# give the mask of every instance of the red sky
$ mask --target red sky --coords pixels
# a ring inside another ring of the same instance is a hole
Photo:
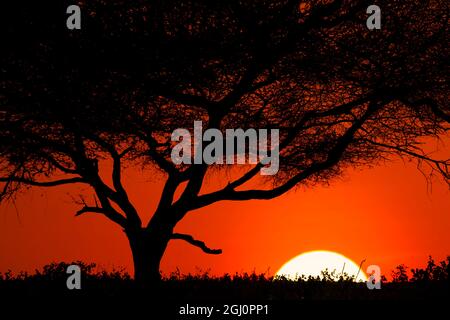
[[[380,266],[383,274],[388,275],[396,265],[403,263],[410,267],[424,266],[429,253],[438,261],[450,254],[450,193],[447,185],[436,178],[430,191],[424,178],[414,164],[397,161],[379,167],[348,172],[346,176],[334,182],[328,187],[317,187],[310,189],[301,189],[271,201],[223,202],[192,213],[176,227],[178,232],[191,233],[194,237],[205,241],[211,248],[223,248],[223,254],[219,256],[206,255],[198,249],[178,240],[171,242],[162,264],[163,272],[167,274],[178,268],[183,273],[209,270],[213,274],[218,274],[251,271],[274,273],[288,260],[301,253],[312,250],[329,250],[343,254],[358,263],[363,259],[368,259],[365,265],[376,264]],[[73,203],[69,194],[74,192],[74,187],[51,189],[33,189],[19,196],[15,206],[2,204],[0,208],[0,273],[10,269],[16,272],[21,270],[32,271],[52,261],[68,261],[79,260],[94,262],[107,269],[123,266],[132,272],[131,256],[126,238],[120,228],[99,215],[89,214],[75,218],[74,213],[78,206]],[[158,199],[161,183],[155,175],[144,177],[141,172],[133,171],[127,177],[131,197],[147,220]]]

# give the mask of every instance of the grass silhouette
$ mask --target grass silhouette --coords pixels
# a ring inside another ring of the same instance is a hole
[[[327,270],[323,271],[321,277],[300,277],[295,281],[280,277],[271,277],[266,274],[246,273],[217,276],[213,276],[206,272],[200,272],[196,274],[182,274],[178,271],[165,276],[156,291],[159,298],[172,301],[206,301],[213,302],[236,301],[298,301],[321,300],[410,300],[447,299],[450,295],[450,255],[446,260],[436,263],[430,256],[424,268],[411,269],[409,275],[407,266],[401,264],[392,271],[392,281],[387,281],[386,277],[382,276],[382,288],[378,290],[369,290],[365,283],[358,283],[350,276]],[[110,271],[101,270],[93,263],[85,263],[81,261],[75,261],[71,263],[62,262],[49,264],[31,274],[24,272],[14,274],[10,271],[0,274],[0,294],[11,296],[59,296],[63,295],[72,296],[124,296],[148,294],[151,290],[141,287],[137,287],[129,274],[123,269],[117,269]],[[82,273],[82,290],[68,290],[66,286],[67,274],[67,267],[72,264],[80,266]]]

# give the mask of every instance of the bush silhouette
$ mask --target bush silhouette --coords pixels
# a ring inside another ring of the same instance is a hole
[[[450,281],[449,275],[450,271],[450,255],[443,261],[437,264],[435,262],[430,255],[428,260],[427,265],[425,269],[410,269],[413,275],[411,281],[415,282],[438,281]]]
[[[299,276],[296,281],[289,280],[283,277],[274,277],[264,273],[259,274],[255,273],[227,274],[220,276],[213,276],[207,271],[200,271],[195,274],[183,274],[178,270],[164,277],[159,289],[158,299],[163,299],[169,301],[210,301],[214,302],[259,300],[264,301],[344,300],[368,300],[441,299],[450,297],[449,264],[450,257],[436,264],[430,256],[425,268],[411,269],[412,277],[407,276],[407,267],[403,264],[399,265],[392,273],[392,282],[383,281],[382,290],[369,290],[364,283],[356,283],[351,276],[327,270],[322,271],[322,277],[311,277]],[[128,273],[121,269],[107,271],[100,268],[95,264],[76,261],[71,263],[62,262],[49,264],[32,274],[21,272],[15,275],[10,271],[0,274],[0,294],[8,294],[9,296],[40,295],[58,296],[63,295],[96,296],[101,295],[126,297],[135,295],[144,296],[151,295],[152,291],[136,285]],[[71,264],[78,264],[82,271],[82,290],[68,290],[65,283],[67,278],[66,269]]]
[[[401,283],[408,282],[409,278],[407,273],[407,269],[408,267],[403,264],[399,264],[392,273],[392,282],[396,282]]]

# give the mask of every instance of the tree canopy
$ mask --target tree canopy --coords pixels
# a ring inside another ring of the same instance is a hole
[[[173,227],[188,212],[222,200],[270,199],[281,195],[299,184],[327,182],[350,166],[373,165],[394,155],[415,159],[449,181],[449,159],[433,159],[423,148],[423,138],[447,136],[450,120],[450,108],[448,104],[448,3],[444,1],[377,1],[382,10],[382,30],[368,30],[366,25],[368,1],[207,0],[117,1],[78,1],[82,12],[82,30],[68,30],[65,25],[67,4],[63,1],[50,5],[38,3],[2,10],[5,14],[0,87],[0,181],[5,183],[1,198],[11,196],[22,186],[54,186],[71,183],[90,184],[99,202],[85,205],[78,213],[95,212],[103,214],[127,230],[143,227],[139,215],[129,198],[121,180],[124,164],[155,168],[164,172],[167,178],[158,208],[146,229],[168,229],[168,237],[182,239],[211,252],[204,244],[188,235],[172,234]],[[174,165],[170,158],[172,131],[178,128],[191,128],[195,120],[202,120],[207,128],[280,128],[280,172],[269,179],[269,188],[245,189],[246,183],[257,177],[261,167],[259,163],[221,190],[204,194],[201,190],[207,170],[226,166]],[[98,161],[111,158],[113,186],[109,186],[99,174]],[[183,183],[187,184],[178,200],[174,198],[175,191]]]

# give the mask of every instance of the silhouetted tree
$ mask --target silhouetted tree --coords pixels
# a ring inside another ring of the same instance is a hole
[[[403,283],[408,282],[409,278],[407,269],[408,267],[403,264],[399,264],[392,272],[392,282],[397,283]]]
[[[444,260],[436,264],[433,258],[430,255],[428,260],[427,265],[424,269],[418,268],[411,269],[412,275],[411,281],[416,282],[439,281],[449,281],[450,279],[449,275],[450,267],[450,255]]]
[[[0,107],[0,143],[2,198],[12,197],[22,186],[50,187],[76,183],[88,185],[96,195],[96,202],[84,203],[76,215],[92,212],[104,215],[121,227],[128,237],[133,255],[136,280],[143,282],[158,281],[160,261],[170,239],[182,239],[210,254],[221,253],[189,235],[174,233],[175,225],[190,212],[217,202],[275,198],[297,186],[327,182],[350,166],[373,165],[395,154],[416,160],[449,179],[448,160],[433,159],[422,149],[423,138],[443,136],[449,128],[448,83],[448,4],[444,1],[377,1],[382,10],[382,30],[369,31],[366,26],[368,1],[207,0],[119,1],[77,1],[82,10],[82,30],[67,30],[66,25],[66,3],[59,1],[52,5],[40,3],[11,5],[2,9],[2,49]],[[259,175],[261,164],[257,164],[219,190],[208,193],[202,192],[206,174],[219,165],[174,165],[170,159],[172,131],[177,128],[192,128],[193,120],[203,120],[205,128],[280,128],[280,172],[267,180],[267,188],[257,189],[248,187]],[[143,224],[121,181],[125,165],[161,170],[166,178],[160,201],[148,224]],[[112,183],[99,173],[99,161],[110,158]],[[173,196],[178,186],[183,186],[180,197]]]

